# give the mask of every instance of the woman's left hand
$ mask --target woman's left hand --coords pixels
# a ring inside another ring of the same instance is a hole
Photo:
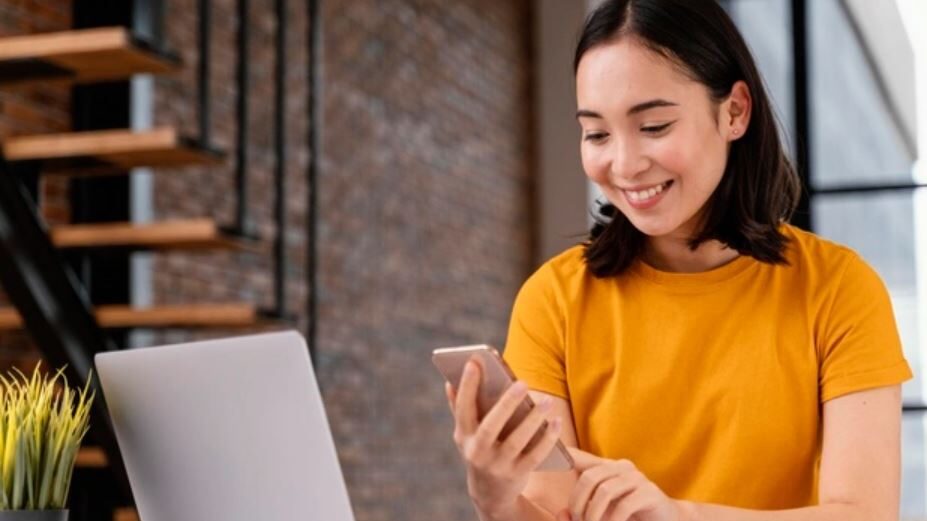
[[[575,468],[580,474],[570,498],[569,507],[557,516],[557,521],[684,521],[686,517],[682,503],[666,496],[658,486],[653,483],[628,460],[610,460],[573,448],[568,448],[575,462]]]

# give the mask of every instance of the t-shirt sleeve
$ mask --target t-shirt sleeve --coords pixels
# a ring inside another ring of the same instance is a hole
[[[826,319],[820,355],[820,398],[822,402],[853,392],[879,387],[898,384],[911,378],[913,373],[904,357],[888,291],[878,274],[855,253],[839,277],[837,286]]]
[[[522,380],[532,389],[568,399],[568,391],[565,368],[565,345],[564,318],[558,296],[557,282],[554,271],[549,265],[545,264],[524,283],[514,302],[506,345],[502,355],[517,377]]]

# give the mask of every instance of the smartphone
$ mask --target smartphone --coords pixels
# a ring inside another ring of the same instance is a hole
[[[456,391],[459,385],[465,365],[470,359],[475,359],[482,369],[477,404],[479,419],[483,418],[502,395],[516,380],[514,374],[494,347],[486,345],[469,346],[442,348],[433,350],[432,362]],[[534,470],[541,471],[567,471],[573,469],[573,461],[562,441],[558,440],[548,457]],[[515,411],[501,432],[500,439],[505,439],[521,422],[535,405],[527,394],[524,400]],[[540,441],[547,426],[546,421],[525,449],[530,449]]]

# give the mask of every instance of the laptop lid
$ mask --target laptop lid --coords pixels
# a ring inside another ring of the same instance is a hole
[[[304,520],[353,521],[353,514],[306,344],[299,333],[290,331],[166,346],[100,353],[94,359],[142,521],[205,521]]]

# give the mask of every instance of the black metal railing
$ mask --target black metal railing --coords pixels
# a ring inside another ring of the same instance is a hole
[[[275,0],[274,8],[276,21],[273,131],[275,163],[273,174],[275,235],[273,246],[273,308],[259,311],[262,317],[294,321],[287,309],[286,286],[287,267],[286,236],[287,203],[286,194],[286,139],[286,69],[286,0]],[[237,53],[236,78],[236,128],[235,179],[236,207],[234,224],[224,230],[245,240],[257,241],[261,239],[252,222],[249,207],[250,76],[249,56],[250,46],[250,31],[249,27],[250,5],[248,0],[238,0],[236,7],[238,21],[236,41]],[[199,54],[197,94],[200,140],[204,148],[210,148],[211,124],[210,98],[211,0],[198,0]]]
[[[0,281],[10,301],[18,310],[27,329],[51,366],[64,367],[68,380],[84,386],[90,378],[94,354],[116,348],[92,315],[90,305],[76,277],[70,270],[51,241],[39,216],[35,201],[27,184],[37,185],[37,163],[21,163],[13,167],[0,156]],[[91,413],[92,435],[106,454],[115,478],[126,498],[133,497],[98,380],[94,377],[91,382],[95,397]]]
[[[274,287],[275,315],[285,318],[287,309],[286,294],[287,261],[286,242],[286,163],[286,77],[286,0],[275,0],[276,27],[275,54],[275,111],[274,116],[275,168],[274,172],[276,233],[274,243]]]
[[[823,188],[816,188],[811,190],[811,196],[824,196],[886,192],[911,191],[924,188],[927,188],[927,184],[907,182],[909,183],[877,184],[869,184],[847,185],[835,186]]]
[[[249,0],[238,0],[237,5],[238,22],[237,37],[237,97],[236,104],[237,126],[236,157],[235,170],[236,180],[237,208],[234,229],[239,235],[249,237],[254,235],[250,218],[248,204],[248,180],[247,171],[249,156],[248,152],[249,128],[250,123],[249,112],[250,73],[249,60]]]
[[[202,147],[208,149],[212,148],[211,141],[210,72],[211,48],[211,0],[198,0],[198,43],[199,49],[197,97],[199,130],[199,139]]]
[[[794,160],[796,169],[803,187],[798,205],[791,223],[808,231],[813,227],[809,189],[812,177],[811,166],[809,99],[808,30],[808,16],[806,0],[791,0],[792,57],[793,61],[793,85],[795,132],[794,147]]]
[[[322,113],[318,106],[322,99],[318,95],[321,91],[321,61],[320,57],[322,33],[317,0],[307,0],[310,33],[307,42],[307,68],[308,98],[307,107],[309,159],[307,170],[307,189],[308,193],[306,230],[307,236],[307,278],[309,286],[307,308],[307,327],[306,336],[311,359],[316,361],[316,330],[317,302],[316,281],[317,259],[317,210],[318,206],[317,185],[319,154],[321,144],[320,133]]]

